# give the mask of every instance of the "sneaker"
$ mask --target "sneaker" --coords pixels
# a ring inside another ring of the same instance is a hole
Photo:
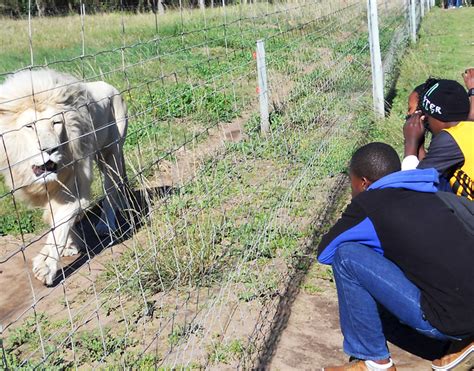
[[[468,371],[474,369],[474,342],[472,338],[468,339],[469,340],[458,342],[453,342],[448,350],[447,354],[443,357],[432,362],[432,370],[445,371],[455,370],[462,371]]]
[[[322,371],[383,371],[381,370],[388,371],[396,371],[396,368],[392,360],[390,358],[390,362],[386,364],[379,364],[372,361],[356,360],[344,365],[340,366],[332,366],[323,368]]]

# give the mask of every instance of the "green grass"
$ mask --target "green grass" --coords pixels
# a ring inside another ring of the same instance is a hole
[[[147,356],[138,358],[131,350],[124,359],[122,356],[126,348],[132,348],[139,342],[133,338],[122,336],[107,327],[90,331],[79,331],[62,344],[63,339],[59,334],[66,335],[68,331],[68,320],[50,320],[46,313],[39,313],[36,317],[32,316],[26,319],[21,326],[16,327],[3,341],[4,356],[10,369],[32,369],[41,365],[47,365],[49,369],[60,370],[71,369],[75,363],[91,365],[101,363],[105,360],[109,363],[131,364],[135,363],[144,366],[150,362],[150,357],[156,361],[157,357]],[[24,361],[21,356],[35,351],[41,341],[45,345],[45,359],[41,360],[37,354]]]
[[[128,347],[133,347],[138,341],[129,338],[122,337],[112,333],[109,328],[101,329],[103,330],[87,331],[81,332],[75,337],[74,346],[78,351],[78,363],[83,364],[91,364],[102,361],[102,360],[115,353],[121,354]]]
[[[0,236],[10,235],[17,236],[38,231],[45,227],[45,225],[42,219],[42,210],[36,209],[30,209],[17,198],[15,193],[11,193],[7,188],[3,181],[2,177],[0,175]]]
[[[257,4],[251,7],[230,6],[225,9],[225,25],[223,9],[208,9],[204,15],[198,11],[186,11],[182,14],[171,12],[159,19],[159,28],[155,29],[155,20],[152,14],[119,14],[87,15],[85,23],[85,50],[82,56],[81,24],[79,16],[32,19],[33,60],[35,64],[49,64],[53,68],[87,79],[103,79],[123,90],[129,108],[130,124],[126,145],[129,178],[135,186],[141,176],[149,177],[158,169],[157,161],[199,134],[194,143],[203,142],[207,137],[206,129],[233,120],[247,111],[251,102],[255,102],[256,66],[252,56],[257,38],[267,38],[266,47],[270,78],[273,72],[297,73],[308,63],[315,63],[314,56],[319,47],[331,41],[325,30],[337,20],[332,17],[317,17],[318,8],[309,5],[289,4],[290,13],[281,12],[279,6],[269,7]],[[23,20],[1,19],[0,65],[5,72],[28,66],[31,59],[27,35],[28,23]],[[19,234],[20,224],[27,232],[38,232],[45,226],[38,222],[38,217],[21,206],[19,221],[15,221],[10,196],[0,199],[5,208],[4,234]],[[354,16],[348,11],[341,13],[343,19],[358,19],[357,26],[349,24],[348,29],[359,29],[363,17]],[[340,37],[341,43],[351,39],[343,31]],[[327,75],[330,70],[314,66],[322,74]],[[96,183],[94,194],[100,194],[100,186]],[[295,59],[295,52],[305,56]],[[334,60],[342,56],[338,53],[333,56]],[[366,54],[359,62],[366,63]],[[353,73],[357,74],[357,68],[350,67]],[[290,14],[292,22],[287,21]]]
[[[38,315],[27,318],[19,327],[15,328],[3,342],[3,348],[6,359],[6,364],[11,368],[33,369],[37,365],[37,360],[33,359],[23,360],[21,355],[32,351],[39,345],[40,341],[51,336],[68,323],[64,320],[50,321],[45,313],[39,313]],[[54,369],[66,368],[71,366],[71,362],[66,360],[64,349],[55,349],[54,345],[48,344],[45,348],[45,352],[51,355],[47,363]]]
[[[197,324],[191,324],[179,325],[174,328],[168,336],[168,342],[171,347],[176,346],[184,342],[193,334],[198,334],[203,331],[202,327]]]
[[[326,135],[318,130],[319,121],[313,121],[313,131],[309,126],[302,130],[293,131],[293,123],[284,119],[279,122],[282,127],[273,127],[277,133],[272,140],[262,141],[258,133],[254,132],[247,141],[228,145],[229,155],[217,162],[213,159],[208,160],[197,180],[184,186],[179,194],[171,197],[167,203],[156,207],[150,229],[159,233],[169,230],[174,230],[173,240],[153,247],[145,241],[134,250],[127,250],[121,260],[110,264],[106,281],[115,275],[116,268],[123,273],[122,287],[128,287],[132,291],[142,287],[151,294],[169,289],[186,282],[193,284],[208,285],[219,282],[231,263],[252,262],[261,258],[273,259],[278,255],[290,257],[297,249],[306,231],[289,223],[284,225],[274,221],[274,211],[281,207],[289,208],[291,213],[301,208],[300,215],[308,215],[308,205],[323,179],[343,171],[354,148],[368,127],[367,117],[349,120],[333,124],[338,127],[334,135]],[[300,182],[295,182],[295,177],[309,166],[309,174]],[[244,199],[235,204],[233,200],[243,189],[247,190]],[[139,260],[141,269],[135,274],[134,262]],[[262,173],[262,165],[272,170],[270,174]],[[295,189],[288,199],[289,187],[294,184]],[[246,298],[261,295],[245,293]],[[298,215],[292,215],[292,219],[299,220]],[[244,160],[251,156],[251,161]]]
[[[303,292],[310,295],[318,295],[326,291],[328,286],[333,290],[335,287],[334,279],[331,267],[325,265],[317,264],[313,264],[307,271],[304,280],[301,282],[300,287]]]
[[[160,321],[157,337],[164,354],[171,349],[178,348],[194,335],[208,334],[210,329],[192,321],[173,326],[175,312],[188,295],[206,287],[209,297],[201,298],[200,309],[208,309],[215,289],[229,290],[228,296],[240,305],[258,308],[276,298],[302,248],[314,232],[311,220],[323,211],[338,175],[343,172],[354,149],[367,138],[374,126],[371,112],[369,52],[366,46],[365,14],[350,9],[333,16],[314,19],[317,9],[309,8],[306,12],[298,11],[290,17],[283,13],[229,24],[225,29],[218,26],[222,9],[209,13],[207,31],[191,32],[181,37],[181,24],[178,16],[173,14],[161,22],[156,42],[154,25],[148,16],[127,15],[125,40],[116,29],[120,24],[120,15],[91,16],[87,38],[87,53],[147,41],[124,51],[127,68],[127,80],[121,69],[121,51],[115,51],[56,65],[62,69],[90,76],[102,70],[106,79],[122,88],[132,87],[124,93],[131,112],[130,133],[126,143],[129,171],[146,168],[145,175],[153,174],[153,162],[201,130],[238,118],[245,112],[253,111],[252,105],[255,100],[255,65],[252,54],[256,38],[268,36],[267,51],[270,78],[282,77],[284,81],[271,86],[276,90],[286,88],[282,101],[271,114],[271,134],[265,138],[260,135],[258,114],[253,114],[245,123],[245,139],[237,143],[227,142],[217,155],[204,159],[194,179],[184,184],[165,200],[159,200],[152,204],[152,212],[143,229],[125,243],[128,248],[105,264],[105,270],[94,283],[94,292],[100,292],[100,309],[115,326],[101,334],[94,330],[81,329],[73,335],[78,349],[73,366],[91,366],[82,354],[89,353],[93,364],[120,365],[129,364],[138,358],[135,339],[142,339],[137,324],[144,317],[141,305],[121,307],[123,303],[147,301],[147,308],[163,301],[149,317],[151,329],[154,318]],[[57,45],[65,47],[48,55],[54,38],[62,29],[46,19],[33,22],[41,35],[41,27],[50,29],[44,40],[34,38],[36,58],[59,60],[77,53],[79,39],[74,35],[68,44],[64,35],[58,35]],[[223,343],[202,339],[203,346],[207,346],[207,361],[214,364],[231,364],[250,348],[240,340]],[[23,49],[4,43],[0,58],[9,69],[28,56]],[[38,348],[38,340],[29,331],[19,347],[8,346],[8,354],[25,361],[29,349]],[[187,31],[199,30],[203,23],[201,12],[185,13]],[[152,362],[167,363],[164,356],[139,357],[145,368]],[[238,17],[238,8],[228,8],[228,22]],[[120,311],[125,312],[127,331],[125,335]],[[26,26],[8,21],[7,27]],[[67,363],[71,355],[58,353]],[[307,286],[307,290],[317,293],[318,287]],[[52,366],[47,358],[41,366]],[[382,40],[389,40],[388,30]],[[196,46],[206,41],[208,47]],[[39,356],[31,360],[41,362]]]
[[[403,153],[403,136],[402,129],[406,112],[408,96],[414,88],[431,76],[456,80],[463,84],[461,73],[468,67],[473,66],[474,51],[470,34],[473,32],[464,26],[474,18],[474,7],[453,11],[445,11],[435,7],[427,16],[420,29],[418,42],[410,47],[404,55],[400,58],[399,75],[396,86],[396,95],[392,103],[392,110],[386,119],[376,121],[369,131],[369,141],[382,141],[390,144],[396,148],[402,159]],[[325,290],[317,282],[333,280],[331,269],[325,266],[315,265],[310,270],[305,280],[301,285],[301,289],[308,294],[317,294]],[[381,45],[386,45],[385,36],[381,35]]]
[[[229,364],[233,360],[237,360],[241,358],[245,351],[245,346],[243,340],[235,339],[227,343],[220,342],[218,338],[209,349],[208,358],[211,364]]]

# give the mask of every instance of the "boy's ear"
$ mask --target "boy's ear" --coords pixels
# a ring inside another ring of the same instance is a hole
[[[367,189],[372,183],[368,178],[364,177],[361,178],[362,182],[362,183],[364,190],[368,190]]]

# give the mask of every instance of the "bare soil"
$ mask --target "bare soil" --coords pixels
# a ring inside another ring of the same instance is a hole
[[[123,324],[116,326],[121,322],[135,323],[141,328],[143,346],[153,344],[160,345],[160,354],[166,354],[166,363],[183,364],[194,361],[204,364],[211,362],[206,358],[214,343],[218,346],[225,338],[215,338],[208,334],[222,334],[222,328],[230,327],[225,333],[226,339],[244,339],[253,330],[254,322],[248,318],[257,318],[259,302],[243,303],[234,293],[212,304],[215,293],[209,289],[197,291],[197,298],[178,292],[157,294],[153,297],[147,297],[147,301],[157,303],[156,315],[144,319],[139,297],[135,303],[112,297],[109,303],[104,303],[106,296],[97,295],[97,291],[104,283],[97,285],[97,278],[106,270],[108,265],[136,243],[146,238],[146,231],[138,231],[132,238],[110,246],[110,240],[99,240],[94,232],[96,210],[76,224],[76,231],[86,239],[87,249],[80,255],[62,258],[63,271],[58,273],[58,277],[53,287],[46,287],[33,277],[30,263],[43,246],[45,238],[32,242],[36,236],[26,236],[25,241],[11,236],[3,237],[0,242],[0,331],[6,335],[34,313],[47,313],[49,320],[64,320],[68,315],[74,319],[74,326],[80,326],[81,330],[93,330],[103,326],[122,328]],[[169,164],[165,171],[159,171],[149,182],[150,189],[135,192],[147,193],[158,188],[178,186],[190,181],[204,160],[216,155],[227,141],[239,141],[244,138],[243,125],[249,118],[245,116],[209,131],[209,136],[205,141],[184,149],[177,153],[175,162]],[[169,350],[168,334],[177,326],[182,326],[191,320],[204,325],[185,342]],[[67,326],[54,335],[59,340],[67,338]],[[212,303],[209,309],[196,308],[206,302]],[[205,343],[202,339],[202,331],[208,335]],[[236,363],[237,359],[228,361]]]
[[[107,241],[94,240],[90,252],[92,260],[85,256],[66,257],[62,260],[67,279],[50,288],[44,286],[31,275],[31,260],[41,248],[45,238],[30,244],[22,250],[24,244],[19,238],[3,237],[0,241],[0,254],[2,258],[0,270],[0,325],[3,329],[13,325],[32,313],[32,308],[38,312],[48,312],[49,318],[63,318],[66,308],[80,308],[86,313],[94,313],[93,308],[96,304],[90,295],[94,290],[96,278],[106,269],[106,264],[121,255],[133,243],[130,239],[106,249]],[[337,297],[334,285],[325,275],[319,273],[320,267],[313,268],[316,274],[309,274],[289,311],[291,312],[286,328],[278,335],[279,341],[268,368],[276,370],[315,369],[328,365],[345,363],[347,358],[342,351],[342,336],[339,329],[337,302]],[[180,185],[190,180],[204,159],[214,155],[221,149],[226,141],[239,141],[244,138],[243,125],[247,118],[242,118],[232,123],[222,125],[210,132],[207,140],[177,153],[175,162],[160,170],[150,182],[153,187],[173,186]],[[224,302],[216,303],[210,311],[180,310],[175,323],[186,322],[186,318],[203,318],[195,322],[206,324],[203,330],[208,334],[226,333],[226,338],[245,338],[252,330],[259,311],[259,302],[243,303],[230,293]],[[176,364],[182,364],[197,359],[205,365],[209,344],[203,344],[199,332],[190,337],[185,344],[179,345],[166,357],[170,360],[174,359]],[[414,351],[419,357],[391,344],[394,359],[399,370],[430,370],[430,360],[440,355],[440,345],[436,344],[439,353]],[[148,344],[163,327],[162,318],[155,317],[143,322],[143,341]],[[161,300],[160,295],[149,299],[171,307],[173,299],[178,303],[178,294],[169,300]],[[114,316],[101,315],[101,326],[118,321]],[[156,339],[156,343],[167,344],[166,331]],[[213,292],[200,293],[202,302],[212,298]],[[218,344],[225,339],[215,338],[212,342]],[[92,225],[82,227],[92,233]],[[228,366],[219,364],[216,370]],[[192,352],[184,351],[191,346]],[[135,241],[141,237],[136,234]],[[89,326],[96,326],[94,321]],[[28,240],[34,236],[26,236]]]

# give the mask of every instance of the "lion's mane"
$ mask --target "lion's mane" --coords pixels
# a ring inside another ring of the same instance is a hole
[[[75,162],[84,159],[92,153],[94,148],[92,136],[93,127],[88,109],[89,98],[87,90],[83,84],[71,76],[48,69],[40,70],[24,70],[9,76],[0,87],[0,136],[2,140],[21,140],[21,135],[32,135],[24,131],[19,131],[16,121],[20,114],[26,110],[31,109],[40,112],[49,107],[54,107],[63,113],[67,144],[64,146],[71,165]],[[13,153],[10,149],[15,147],[10,144],[8,156],[1,156],[5,152],[0,150],[0,166],[3,171],[10,166],[12,172],[22,172],[28,169],[21,169],[23,157],[29,155],[22,153]],[[6,182],[12,187],[14,186],[6,175]]]

